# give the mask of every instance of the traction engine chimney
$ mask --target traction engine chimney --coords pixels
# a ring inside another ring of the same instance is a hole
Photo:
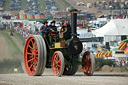
[[[71,25],[72,33],[72,37],[75,38],[78,36],[77,31],[77,14],[78,10],[77,9],[73,9],[69,12],[71,12]]]

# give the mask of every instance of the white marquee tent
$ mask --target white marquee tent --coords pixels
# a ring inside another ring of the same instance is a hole
[[[98,36],[102,35],[100,36],[109,35],[128,35],[128,19],[113,19],[111,20],[105,25],[99,29],[98,29],[92,32],[96,35],[100,35]]]
[[[123,35],[128,35],[128,19],[111,19],[107,24],[100,28],[94,31],[93,32],[94,35],[99,36],[103,36],[107,42],[111,40],[120,40],[120,36]]]

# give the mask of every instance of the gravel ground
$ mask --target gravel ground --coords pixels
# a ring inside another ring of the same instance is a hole
[[[93,76],[83,76],[85,75],[81,72],[77,72],[76,75],[72,76],[64,76],[60,77],[54,76],[52,72],[51,73],[51,68],[50,70],[46,70],[42,76],[28,76],[28,75],[24,73],[25,74],[0,74],[0,85],[128,85],[128,73],[103,73],[95,72]]]

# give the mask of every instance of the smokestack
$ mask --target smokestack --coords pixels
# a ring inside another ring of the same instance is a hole
[[[71,22],[72,34],[73,38],[76,37],[77,37],[77,14],[78,10],[77,9],[73,9],[69,12],[71,12]]]

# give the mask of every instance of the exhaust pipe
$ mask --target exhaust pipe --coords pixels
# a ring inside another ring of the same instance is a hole
[[[71,12],[71,25],[72,33],[72,37],[75,38],[78,36],[77,31],[77,14],[78,10],[77,9],[73,9],[69,12]]]

